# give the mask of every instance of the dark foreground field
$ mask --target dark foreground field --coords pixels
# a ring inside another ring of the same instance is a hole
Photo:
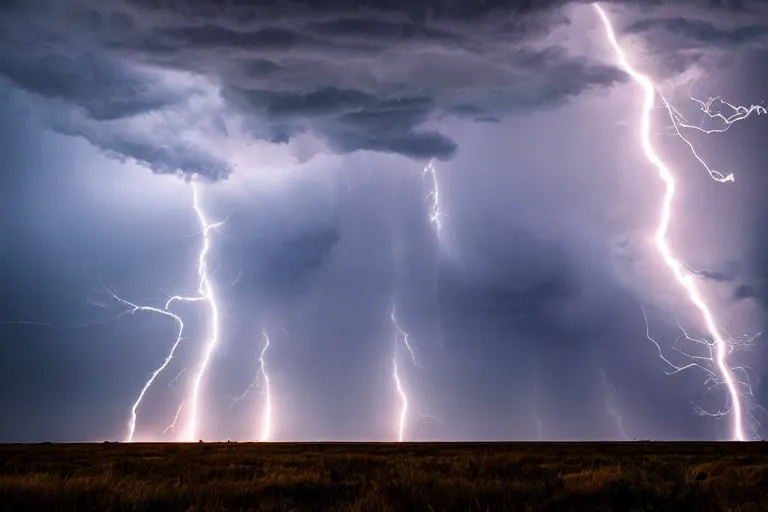
[[[768,511],[768,442],[743,444],[688,443],[534,444],[510,443],[444,444],[185,444],[0,445],[0,510],[92,511],[135,510],[201,511],[407,511],[657,511]]]

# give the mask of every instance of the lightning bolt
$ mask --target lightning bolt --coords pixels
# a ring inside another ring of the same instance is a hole
[[[408,408],[408,399],[403,387],[399,374],[396,356],[393,359],[393,378],[395,382],[397,392],[401,402],[401,406],[398,425],[398,442],[403,442],[404,438],[404,433]]]
[[[203,245],[198,257],[198,273],[200,279],[197,296],[184,296],[178,295],[170,297],[163,308],[148,306],[140,306],[119,297],[111,291],[110,293],[113,299],[131,308],[127,313],[146,312],[152,312],[172,318],[178,327],[177,336],[168,354],[160,366],[155,369],[145,383],[131,408],[126,441],[133,441],[139,408],[146,394],[157,378],[168,366],[172,360],[183,338],[184,322],[179,316],[171,312],[170,308],[174,302],[187,302],[206,301],[209,305],[212,315],[212,326],[208,341],[204,349],[204,356],[194,380],[189,402],[191,411],[189,421],[181,440],[193,441],[197,433],[196,429],[198,410],[198,399],[200,383],[219,337],[219,321],[218,306],[210,282],[207,270],[207,256],[210,249],[210,231],[220,226],[223,222],[211,224],[207,221],[200,204],[197,185],[194,181],[192,185],[193,195],[193,206],[202,229]],[[182,402],[171,425],[165,432],[175,427],[184,402]],[[181,374],[173,378],[174,382]]]
[[[266,363],[265,356],[267,351],[270,346],[270,339],[265,329],[262,333],[265,342],[259,356],[259,373],[263,380],[263,387],[265,395],[265,403],[260,436],[259,440],[262,442],[270,441],[272,430],[272,404],[270,382],[269,377],[266,371]]]
[[[176,351],[183,338],[182,335],[184,327],[183,319],[167,310],[170,301],[166,305],[164,309],[148,306],[139,306],[123,299],[112,293],[112,297],[119,302],[132,308],[129,313],[142,312],[150,312],[157,313],[172,318],[176,323],[178,327],[176,338],[168,354],[160,366],[155,369],[145,383],[131,408],[126,439],[127,442],[132,442],[135,432],[138,410],[146,394],[156,379],[168,366],[173,359]]]
[[[118,320],[126,315],[133,315],[138,312],[146,312],[158,314],[171,318],[178,327],[176,337],[165,359],[150,375],[137,396],[130,409],[125,442],[132,442],[134,438],[139,409],[145,396],[160,374],[170,365],[183,339],[184,323],[181,317],[168,310],[173,298],[169,300],[163,307],[147,306],[138,305],[132,302],[119,297],[115,292],[104,286],[111,299],[129,308],[128,309],[104,321],[95,321],[69,326],[60,326],[45,322],[26,321],[20,320],[12,324],[43,326],[58,329],[72,329],[85,328],[94,325],[106,325]],[[164,434],[174,428],[184,403],[182,402],[171,425],[165,429]],[[169,383],[170,388],[185,373],[187,369],[182,369]]]
[[[209,223],[201,206],[197,184],[192,181],[193,197],[193,207],[202,230],[203,245],[198,257],[198,274],[199,278],[198,295],[194,297],[175,296],[170,299],[167,306],[174,301],[192,302],[197,301],[206,301],[210,311],[210,331],[203,350],[203,356],[193,381],[190,399],[190,415],[183,439],[192,442],[197,438],[197,433],[199,406],[199,394],[202,380],[204,376],[220,337],[219,312],[218,304],[207,268],[207,256],[211,248],[210,232],[221,226],[224,221],[216,223]]]
[[[402,381],[398,361],[400,341],[408,352],[414,365],[421,368],[416,358],[414,349],[410,342],[408,334],[400,327],[396,315],[396,307],[393,302],[390,312],[390,319],[394,329],[392,365],[393,371],[392,376],[397,394],[400,400],[400,411],[397,424],[398,442],[403,442],[404,438],[409,406],[409,400]],[[434,229],[439,245],[443,247],[442,228],[442,218],[446,216],[440,210],[440,190],[433,159],[423,169],[422,177],[426,183],[429,177],[429,192],[424,200],[430,202],[428,217],[430,222]],[[438,296],[438,263],[436,259],[434,267],[434,287],[435,295]],[[443,421],[434,416],[419,414],[419,417],[432,419],[440,423]],[[438,329],[441,333],[439,341],[442,347],[442,329],[438,318]]]
[[[443,224],[442,219],[449,216],[441,211],[440,198],[441,197],[439,183],[437,177],[437,171],[434,164],[434,160],[430,160],[424,169],[422,175],[425,181],[428,176],[430,180],[429,191],[424,201],[430,201],[428,216],[430,223],[433,227],[440,249],[446,245],[442,235]],[[439,258],[435,258],[434,263],[433,277],[434,281],[434,292],[439,308]],[[445,335],[443,331],[440,318],[438,312],[437,325],[439,339],[437,340],[442,348]]]
[[[423,170],[423,176],[426,181],[428,175],[431,182],[430,191],[424,200],[430,201],[429,221],[434,227],[439,242],[442,246],[442,217],[448,216],[440,211],[440,191],[439,184],[436,173],[436,169],[432,159]]]
[[[690,301],[700,313],[713,344],[714,354],[713,358],[720,378],[727,386],[731,404],[731,435],[733,439],[741,441],[746,439],[742,422],[742,406],[741,397],[732,370],[727,363],[729,346],[719,331],[709,307],[703,299],[692,274],[688,273],[682,263],[674,257],[668,244],[666,237],[672,216],[671,205],[674,197],[676,185],[674,177],[668,166],[663,162],[656,152],[650,140],[651,115],[654,105],[656,89],[651,79],[634,69],[617,40],[616,35],[608,15],[598,3],[592,3],[603,24],[608,40],[616,55],[620,65],[644,91],[644,103],[641,121],[641,144],[647,160],[657,169],[666,187],[661,212],[661,218],[655,234],[655,243],[661,258],[673,274],[675,279],[687,294]],[[732,175],[724,176],[711,170],[704,164],[711,176],[721,182],[734,180]],[[673,111],[662,97],[669,112]],[[702,163],[704,161],[696,155]]]
[[[399,396],[401,405],[397,424],[398,438],[398,442],[403,442],[409,405],[408,398],[401,379],[397,362],[398,348],[401,341],[403,346],[407,349],[412,361],[415,366],[421,367],[416,358],[414,350],[409,340],[409,335],[400,327],[396,317],[396,306],[392,305],[390,316],[391,321],[394,328],[394,348],[392,361],[393,367],[393,378],[398,396]]]

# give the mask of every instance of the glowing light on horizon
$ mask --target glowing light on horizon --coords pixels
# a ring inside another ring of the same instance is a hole
[[[721,379],[727,386],[731,404],[732,438],[741,441],[746,440],[742,422],[742,407],[741,398],[732,370],[727,363],[729,346],[719,331],[712,313],[702,297],[693,276],[672,253],[666,238],[672,215],[671,205],[675,194],[676,183],[673,175],[669,168],[657,154],[650,140],[651,115],[654,105],[656,89],[651,79],[634,69],[617,40],[616,35],[608,15],[598,3],[592,3],[594,8],[602,21],[608,40],[616,55],[620,65],[644,91],[644,97],[641,124],[641,145],[647,159],[658,171],[666,187],[661,210],[661,218],[655,234],[655,243],[662,260],[672,272],[677,283],[683,288],[692,304],[696,307],[703,319],[709,334],[713,340],[714,352],[714,361]],[[711,176],[719,182],[733,181],[732,175],[725,176],[712,170],[696,155],[700,162],[704,164]],[[667,102],[662,98],[669,111],[672,111]]]

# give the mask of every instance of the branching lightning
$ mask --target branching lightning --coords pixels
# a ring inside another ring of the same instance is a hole
[[[718,119],[723,123],[723,128],[717,128],[707,129],[700,126],[692,125],[688,123],[684,116],[677,114],[677,125],[681,127],[696,130],[705,134],[723,133],[730,129],[733,124],[746,119],[753,114],[758,115],[767,114],[768,112],[764,106],[755,104],[748,106],[735,105],[725,101],[719,96],[709,98],[706,102],[690,97],[690,99],[699,105],[701,111],[710,119]],[[718,102],[729,110],[731,114],[727,115],[719,111],[714,110],[715,102]]]
[[[190,397],[179,407],[172,423],[165,432],[174,428],[184,403],[188,401],[190,405],[190,413],[188,423],[181,440],[193,441],[197,435],[198,399],[200,383],[219,337],[219,321],[218,307],[207,270],[207,255],[210,249],[210,231],[220,226],[222,223],[208,223],[200,205],[197,185],[193,181],[193,206],[202,229],[203,241],[203,246],[198,258],[198,272],[200,279],[197,296],[183,296],[177,295],[169,298],[163,308],[147,306],[140,306],[125,300],[110,292],[113,299],[131,308],[129,313],[142,312],[153,312],[172,318],[178,326],[177,336],[168,354],[162,364],[152,372],[149,378],[145,383],[131,408],[126,441],[131,442],[134,437],[138,410],[146,394],[156,379],[168,366],[172,360],[183,338],[184,322],[180,317],[169,310],[174,302],[184,302],[207,301],[211,310],[211,331],[204,349],[204,356],[194,380]],[[171,381],[178,379],[181,373]]]
[[[260,436],[259,440],[263,442],[271,441],[272,429],[272,400],[269,376],[266,370],[266,363],[265,356],[271,342],[266,330],[261,333],[265,341],[259,357],[259,374],[263,381],[263,386],[265,398],[265,402]]]
[[[666,186],[661,212],[661,218],[655,234],[655,242],[661,257],[702,317],[712,341],[713,361],[716,367],[718,379],[726,384],[730,398],[731,408],[731,437],[742,442],[746,437],[743,426],[741,397],[733,371],[727,364],[727,357],[731,349],[729,344],[720,332],[712,313],[702,297],[693,276],[680,261],[674,257],[666,239],[672,213],[671,207],[675,192],[676,185],[674,177],[668,166],[660,158],[652,145],[650,135],[651,121],[650,117],[653,109],[656,89],[651,79],[634,69],[617,40],[615,32],[607,14],[599,4],[593,3],[594,8],[602,21],[608,40],[616,55],[620,65],[644,91],[644,103],[641,121],[641,144],[647,160],[657,169]],[[720,182],[733,181],[733,176],[712,171],[696,153],[689,141],[679,132],[678,123],[682,118],[663,98],[678,133],[689,146],[698,160],[703,164],[713,178]],[[704,113],[709,112],[708,105]],[[686,124],[680,126],[690,126]]]
[[[158,376],[161,373],[166,369],[172,360],[178,347],[183,339],[182,335],[184,327],[184,323],[180,317],[168,311],[168,307],[170,299],[163,309],[149,306],[139,306],[123,299],[111,292],[115,300],[131,308],[130,313],[141,312],[151,312],[160,314],[172,318],[176,323],[178,327],[176,338],[168,354],[162,364],[152,372],[142,388],[136,400],[131,407],[130,418],[128,424],[128,432],[126,438],[127,443],[133,441],[137,418],[138,410],[147,392]]]
[[[683,135],[681,128],[694,130],[707,135],[726,132],[732,125],[749,117],[753,114],[759,115],[768,113],[765,107],[758,105],[743,106],[735,105],[724,101],[718,96],[710,98],[705,102],[692,97],[689,99],[699,105],[701,111],[710,119],[718,119],[723,123],[723,128],[712,128],[708,129],[700,126],[690,124],[684,116],[662,96],[660,95],[672,122],[672,127],[676,135],[686,143],[692,154],[705,169],[713,180],[723,183],[735,181],[733,173],[725,175],[718,171],[711,169],[697,151],[691,141]],[[730,115],[726,115],[719,111],[714,110],[715,102],[718,102],[730,111]]]

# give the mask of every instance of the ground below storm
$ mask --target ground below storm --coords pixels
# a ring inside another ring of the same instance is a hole
[[[433,511],[696,511],[768,511],[768,443],[639,443],[406,443],[402,444],[322,443],[70,444],[0,445],[0,510],[155,511]]]

